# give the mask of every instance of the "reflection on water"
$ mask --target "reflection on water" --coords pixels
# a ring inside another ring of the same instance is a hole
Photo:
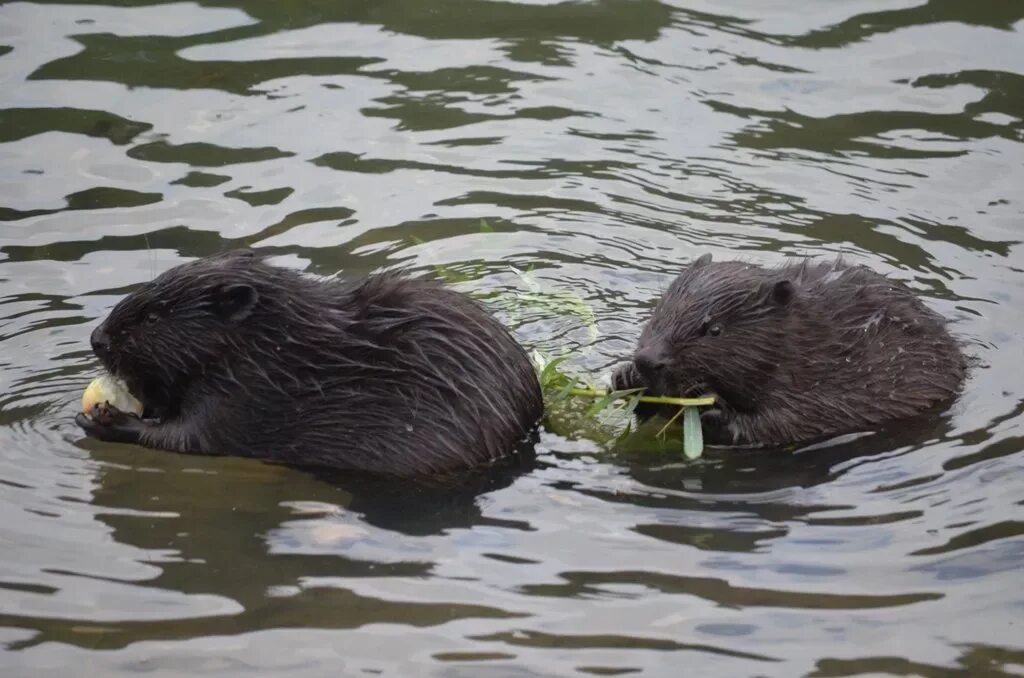
[[[5,675],[65,675],[73,668],[96,674],[445,675],[676,675],[682,665],[701,675],[1016,675],[1024,672],[1020,581],[1023,546],[1024,272],[1021,257],[1024,114],[1024,6],[1012,0],[971,3],[942,0],[837,3],[540,1],[150,3],[16,2],[0,6],[0,536],[0,665]],[[94,373],[87,333],[121,295],[177,262],[237,246],[253,246],[287,264],[322,274],[443,265],[467,277],[459,287],[478,294],[521,289],[513,267],[532,270],[540,285],[579,294],[595,312],[598,334],[566,314],[502,315],[525,345],[572,352],[575,366],[601,376],[626,355],[646,314],[679,265],[702,252],[772,263],[787,255],[845,255],[902,278],[950,318],[976,362],[963,398],[944,416],[798,453],[711,453],[697,464],[637,445],[610,451],[585,438],[542,432],[536,461],[417,484],[317,474],[241,460],[186,457],[83,440],[70,420],[82,389]]]

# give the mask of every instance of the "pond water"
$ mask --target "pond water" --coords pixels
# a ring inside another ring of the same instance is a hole
[[[1024,4],[1016,0],[650,1],[205,1],[199,4],[112,0],[106,4],[14,2],[0,6],[0,653],[2,675],[543,676],[604,675],[1021,675],[1024,671],[1024,153]],[[88,333],[122,295],[177,262],[245,245],[309,272],[357,274],[394,266],[463,273],[460,289],[477,294],[522,292],[521,268],[545,291],[578,295],[597,320],[542,306],[500,315],[527,347],[572,355],[573,368],[600,378],[627,355],[655,299],[682,264],[703,253],[773,264],[788,256],[845,256],[901,278],[952,321],[976,362],[962,398],[937,421],[794,454],[711,454],[693,464],[670,452],[618,451],[552,426],[542,433],[534,465],[441,488],[348,482],[238,459],[203,459],[84,440],[72,420],[83,387],[96,372]]]

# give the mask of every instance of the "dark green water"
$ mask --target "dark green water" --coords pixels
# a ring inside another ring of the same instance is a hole
[[[1024,675],[1024,35],[1024,3],[1014,0],[563,2],[254,0],[247,2],[4,3],[0,8],[0,569],[0,672],[5,676],[229,675],[310,676],[847,675]],[[601,376],[628,353],[643,319],[679,265],[704,252],[773,264],[785,256],[845,254],[905,281],[950,318],[978,361],[961,400],[935,424],[793,455],[712,456],[692,465],[658,454],[607,452],[591,441],[543,433],[535,468],[441,490],[345,482],[234,459],[199,459],[84,441],[70,419],[94,369],[87,334],[122,294],[175,263],[237,245],[251,246],[313,273],[358,273],[395,265],[425,270],[440,263],[471,275],[461,288],[480,293],[523,289],[511,266],[533,269],[541,288],[576,293],[595,311],[596,334],[572,314],[540,309],[504,318],[527,346],[575,353],[575,367]]]

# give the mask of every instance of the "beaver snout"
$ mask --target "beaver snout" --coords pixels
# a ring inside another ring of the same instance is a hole
[[[109,356],[110,348],[110,336],[107,332],[104,325],[102,324],[91,332],[90,340],[93,351],[100,358],[105,358]]]
[[[633,357],[633,362],[637,370],[644,379],[646,381],[651,384],[657,383],[661,380],[669,365],[668,357],[659,349],[652,347],[642,347],[637,350]]]

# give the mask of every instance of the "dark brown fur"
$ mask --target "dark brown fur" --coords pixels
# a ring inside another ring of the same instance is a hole
[[[155,420],[142,421],[118,412],[113,423],[79,415],[78,424],[97,437],[183,452],[247,456],[306,466],[321,466],[410,475],[469,467],[509,456],[540,419],[543,405],[538,382],[527,354],[492,316],[474,301],[434,281],[383,274],[352,282],[318,279],[273,266],[245,251],[205,258],[173,268],[122,300],[93,335],[94,350],[108,370],[123,379]]]
[[[640,338],[632,361],[617,370],[613,378],[615,388],[646,388],[648,393],[681,396],[714,393],[719,402],[702,416],[706,435],[712,443],[740,445],[779,445],[868,430],[953,400],[965,376],[965,359],[940,316],[927,308],[904,286],[863,266],[849,266],[841,262],[787,264],[775,269],[738,262],[712,262],[708,255],[685,268],[659,301]]]

